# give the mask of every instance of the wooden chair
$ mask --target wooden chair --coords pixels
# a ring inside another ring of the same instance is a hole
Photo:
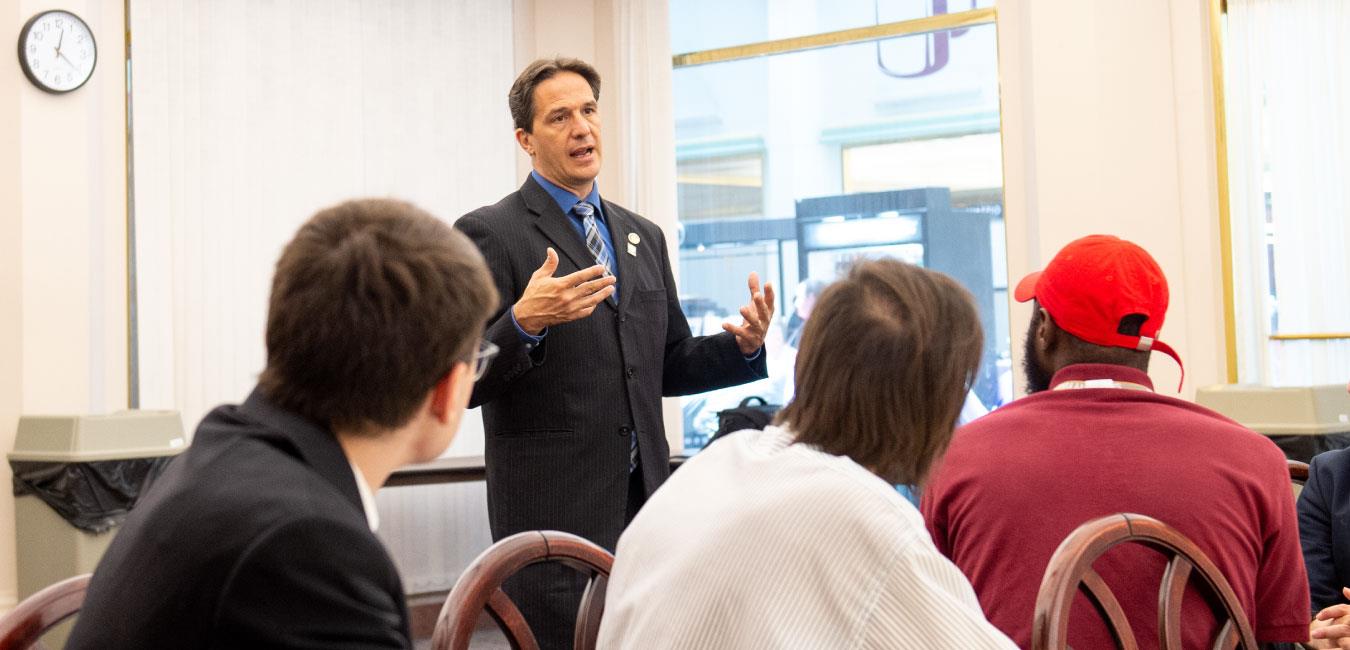
[[[1259,650],[1248,619],[1226,579],[1204,553],[1185,536],[1158,520],[1138,514],[1115,514],[1085,523],[1068,536],[1053,554],[1040,587],[1035,606],[1031,649],[1036,650],[1064,650],[1067,646],[1068,616],[1078,590],[1082,590],[1107,625],[1119,649],[1132,650],[1138,648],[1132,629],[1118,600],[1092,567],[1093,562],[1111,548],[1124,543],[1140,543],[1160,552],[1169,560],[1159,593],[1159,643],[1164,650],[1182,649],[1182,601],[1186,586],[1195,573],[1202,589],[1216,597],[1224,609],[1217,637],[1209,646],[1217,650]]]
[[[22,601],[14,610],[0,619],[0,650],[26,650],[38,644],[42,635],[66,619],[78,613],[82,606],[91,574],[83,574],[59,582],[43,589]]]
[[[602,548],[578,536],[555,531],[529,531],[510,536],[493,545],[472,562],[453,587],[439,615],[433,635],[432,646],[435,650],[467,650],[480,614],[485,608],[515,650],[538,650],[538,644],[520,611],[501,588],[504,581],[523,567],[542,562],[559,562],[586,574],[590,579],[579,608],[574,643],[575,650],[592,650],[595,646],[604,605],[607,582],[614,557]]]
[[[1293,496],[1296,501],[1300,496],[1308,478],[1309,472],[1309,464],[1301,461],[1293,460],[1287,460],[1287,464],[1290,477]]]
[[[1292,483],[1299,486],[1303,486],[1307,481],[1309,474],[1309,464],[1298,460],[1287,460],[1288,469]]]

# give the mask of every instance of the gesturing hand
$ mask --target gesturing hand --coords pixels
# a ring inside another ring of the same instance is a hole
[[[761,293],[758,275],[752,272],[748,278],[748,286],[751,296],[750,303],[740,308],[740,313],[743,317],[742,325],[738,326],[727,323],[723,323],[723,329],[735,335],[738,346],[743,355],[750,356],[763,346],[766,333],[774,311],[774,290],[771,283],[766,283]]]
[[[580,319],[590,315],[599,304],[613,294],[616,277],[605,274],[605,268],[599,264],[559,278],[552,277],[558,268],[559,257],[551,246],[546,253],[546,260],[533,274],[520,299],[513,308],[516,321],[524,331],[532,335],[537,335],[547,327]]]
[[[1315,616],[1310,625],[1311,642],[1307,645],[1312,648],[1321,649],[1350,648],[1350,605],[1341,604],[1328,607],[1322,610]],[[1343,588],[1343,593],[1350,599],[1350,588]]]

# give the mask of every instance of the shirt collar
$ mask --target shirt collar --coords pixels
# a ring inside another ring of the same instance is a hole
[[[1145,386],[1150,390],[1155,390],[1148,374],[1134,368],[1112,364],[1102,364],[1086,363],[1066,366],[1055,373],[1050,384],[1051,389],[1062,383],[1069,381],[1077,381],[1082,382],[1102,379],[1139,384]]]
[[[581,201],[585,201],[591,204],[595,209],[596,216],[603,221],[604,217],[601,207],[598,189],[598,182],[593,182],[591,192],[584,198],[580,199],[573,193],[553,183],[545,178],[533,169],[530,173],[532,178],[546,191],[559,207],[563,213],[570,216],[572,208]]]
[[[348,461],[354,476],[364,513],[371,531],[374,532],[378,529],[379,523],[379,516],[374,496],[367,483],[360,469],[353,463]]]

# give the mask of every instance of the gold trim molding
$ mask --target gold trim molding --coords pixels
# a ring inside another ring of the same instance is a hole
[[[1223,301],[1226,378],[1229,383],[1238,383],[1238,361],[1234,272],[1226,118],[1226,97],[1224,81],[1222,26],[1223,14],[1226,8],[1224,0],[1209,0],[1209,22],[1212,84],[1213,95],[1219,228]]]
[[[1273,334],[1269,336],[1269,339],[1275,341],[1316,341],[1339,340],[1350,340],[1350,332],[1315,332],[1313,333]]]
[[[676,69],[686,67],[843,45],[952,29],[996,22],[997,14],[995,8],[990,7],[903,21],[742,45],[678,54],[673,56],[673,65]]]

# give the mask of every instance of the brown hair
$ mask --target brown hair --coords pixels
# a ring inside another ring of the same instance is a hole
[[[268,362],[258,382],[264,395],[279,406],[326,426],[362,432],[405,425],[432,387],[460,361],[472,362],[484,323],[497,302],[497,294],[480,253],[467,237],[410,203],[385,199],[347,201],[319,212],[303,226],[281,254],[274,276],[266,332]]]
[[[869,260],[856,263],[845,278],[825,288],[807,322],[795,370],[796,396],[777,418],[795,434],[797,442],[812,445],[828,453],[846,456],[892,483],[921,484],[933,463],[945,450],[981,358],[983,335],[971,294],[946,275],[893,260]]]
[[[580,59],[561,57],[550,59],[540,59],[531,63],[521,72],[512,85],[508,95],[508,104],[515,127],[531,133],[534,114],[534,100],[533,93],[538,85],[561,72],[570,72],[580,75],[589,85],[596,100],[600,97],[601,80],[599,74],[593,66]]]

